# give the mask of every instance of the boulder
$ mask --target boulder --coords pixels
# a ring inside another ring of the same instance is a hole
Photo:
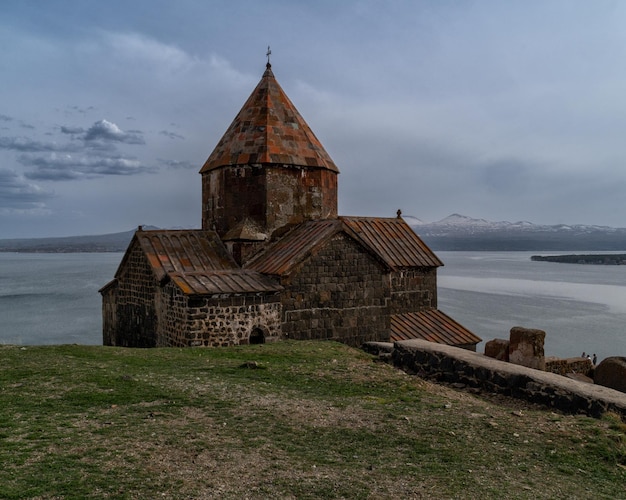
[[[544,349],[545,333],[543,330],[525,328],[517,326],[510,329],[509,362],[519,365],[544,371],[546,366],[545,361]]]
[[[509,341],[504,339],[494,339],[486,342],[485,347],[484,354],[489,357],[502,361],[509,362]]]
[[[626,357],[608,357],[596,366],[594,373],[594,383],[600,385],[607,387],[626,393]]]

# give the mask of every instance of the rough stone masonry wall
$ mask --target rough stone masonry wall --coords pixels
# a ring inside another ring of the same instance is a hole
[[[115,345],[115,333],[117,329],[116,298],[118,285],[117,280],[115,280],[108,284],[101,290],[102,298],[102,325],[103,345]]]
[[[426,309],[437,308],[437,289],[436,268],[419,268],[413,269],[400,270],[391,274],[391,291],[390,314],[401,314],[411,312],[418,312]]]
[[[159,318],[156,336],[156,347],[184,347],[189,345],[186,341],[188,336],[186,320],[188,297],[184,295],[180,289],[170,281],[160,289],[156,296],[155,302],[156,312]]]
[[[281,335],[281,304],[277,295],[246,295],[216,298],[185,296],[173,283],[168,283],[159,295],[157,302],[158,313],[160,318],[157,345],[161,346],[182,347],[194,346],[199,347],[223,347],[248,343],[251,331],[258,328],[263,332],[266,342],[278,340]]]
[[[104,292],[111,295],[107,297],[103,296],[107,309],[115,310],[116,321],[105,321],[103,328],[103,344],[108,345],[131,347],[154,347],[156,343],[157,318],[153,303],[157,287],[152,271],[146,259],[137,242],[135,241],[117,281],[117,285]]]
[[[556,408],[567,413],[583,413],[597,417],[608,411],[618,413],[626,421],[626,394],[607,388],[574,380],[555,374],[496,360],[479,354],[455,347],[418,340],[395,342],[391,356],[394,365],[410,373],[443,382],[453,383],[511,396]]]
[[[220,236],[224,236],[231,228],[246,218],[252,220],[270,234],[275,230],[287,224],[298,223],[307,220],[333,218],[337,218],[337,173],[325,169],[301,167],[286,165],[240,165],[217,168],[202,175],[202,228],[209,230],[215,228]]]
[[[384,268],[358,244],[344,234],[339,233],[318,253],[312,256],[291,278],[290,282],[282,282],[286,290],[282,293],[283,311],[283,337],[301,340],[312,339],[332,339],[354,346],[359,346],[366,341],[388,340],[389,324],[389,315],[387,303],[389,297],[388,278]]]

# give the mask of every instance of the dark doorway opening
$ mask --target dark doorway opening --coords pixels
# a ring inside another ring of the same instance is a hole
[[[265,342],[265,336],[263,332],[260,328],[256,328],[252,330],[252,331],[249,338],[249,344],[264,344]]]

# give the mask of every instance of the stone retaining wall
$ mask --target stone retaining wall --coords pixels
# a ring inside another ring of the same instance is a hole
[[[531,402],[549,406],[567,413],[583,413],[597,418],[607,411],[618,413],[626,422],[626,394],[604,387],[577,381],[562,376],[496,360],[477,353],[454,347],[420,340],[409,340],[395,343],[391,358],[394,365],[409,373],[447,383],[460,383],[470,387],[523,399]]]

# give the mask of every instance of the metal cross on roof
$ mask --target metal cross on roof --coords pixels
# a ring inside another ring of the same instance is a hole
[[[267,65],[268,67],[271,66],[270,61],[271,50],[269,44],[268,46],[266,55],[267,57]]]

